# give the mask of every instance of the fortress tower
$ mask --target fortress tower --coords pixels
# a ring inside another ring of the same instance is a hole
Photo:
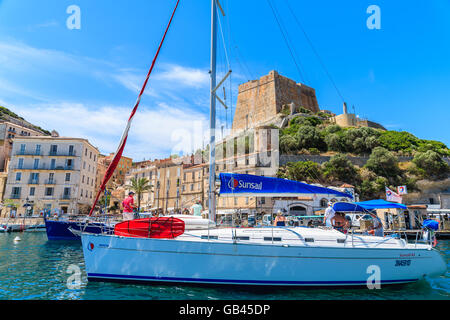
[[[258,80],[253,80],[239,86],[239,91],[233,125],[233,130],[244,130],[266,124],[272,123],[274,119],[282,113],[288,112],[290,114],[298,113],[301,107],[309,110],[315,113],[320,111],[315,92],[315,89],[312,88],[280,75],[276,71],[272,71],[267,75],[262,77]]]

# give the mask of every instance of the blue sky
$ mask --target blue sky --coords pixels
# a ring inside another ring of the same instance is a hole
[[[287,7],[286,1],[291,5],[350,108],[354,105],[358,116],[379,122],[389,129],[409,131],[421,138],[439,140],[450,146],[448,123],[450,116],[450,3],[445,0],[423,1],[344,1],[315,1],[272,0],[288,33],[295,55],[301,66],[301,77],[297,70],[266,0],[221,0],[228,17],[221,19],[229,59],[233,73],[231,85],[226,83],[228,99],[236,100],[237,86],[245,81],[258,78],[273,70],[315,88],[320,107],[340,114],[342,102]],[[176,1],[170,0],[0,0],[0,103],[34,123],[49,130],[56,129],[61,135],[87,138],[104,153],[114,152],[172,10]],[[209,112],[209,92],[210,1],[182,0],[133,126],[125,153],[136,160],[165,157],[175,152],[193,150],[201,146],[207,131]],[[368,30],[366,23],[369,16],[366,11],[370,5],[378,5],[381,10],[381,30]],[[65,24],[70,15],[65,11],[72,4],[81,8],[81,30],[69,30]],[[228,69],[223,45],[219,45],[219,70],[222,74]],[[230,126],[230,114],[219,108],[220,126]]]

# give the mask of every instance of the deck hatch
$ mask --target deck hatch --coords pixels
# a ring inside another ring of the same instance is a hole
[[[264,237],[264,241],[272,241],[276,242],[275,241],[279,242],[283,240],[282,239],[281,237],[272,237],[274,238],[270,237]]]
[[[232,238],[238,240],[249,241],[250,239],[250,237],[248,236],[237,236],[235,237]]]
[[[201,239],[206,240],[218,240],[218,236],[213,236],[203,235],[202,234]]]

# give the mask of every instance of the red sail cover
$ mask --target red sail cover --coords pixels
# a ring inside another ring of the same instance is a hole
[[[178,0],[174,9],[171,17],[157,51],[153,60],[149,71],[147,75],[146,79],[140,92],[138,98],[130,116],[125,130],[115,156],[113,160],[110,164],[106,172],[101,185],[94,202],[89,214],[90,217],[94,210],[99,198],[105,189],[106,185],[112,176],[122,156],[127,139],[131,123],[137,110],[146,87],[149,79],[154,67],[160,51],[166,37],[168,31],[171,24],[176,11],[180,0]]]
[[[151,223],[149,218],[127,221],[120,223],[115,226],[114,235],[119,236],[137,238],[145,238],[168,239],[173,239],[183,234],[185,230],[185,222],[179,219],[171,217],[164,217],[156,218],[151,218]]]

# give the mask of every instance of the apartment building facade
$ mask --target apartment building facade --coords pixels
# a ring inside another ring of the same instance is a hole
[[[198,165],[192,164],[183,165],[183,169],[181,185],[181,207],[183,211],[187,209],[189,212],[192,206],[199,201],[203,208],[207,208],[208,206],[209,178],[208,174],[209,170],[208,163]]]
[[[135,179],[137,180],[143,178],[149,180],[149,184],[152,186],[152,190],[144,192],[141,196],[141,207],[146,211],[150,211],[158,209],[154,206],[155,198],[155,193],[152,191],[156,185],[157,173],[157,168],[153,162],[150,161],[133,166],[134,168],[130,170],[126,176],[125,181],[125,191],[123,195],[124,197],[130,191],[129,185],[131,185],[131,179]],[[114,201],[121,203],[122,199],[115,199]],[[137,204],[137,198],[136,201]]]
[[[29,128],[12,122],[6,121],[2,121],[0,124],[0,172],[6,171],[9,160],[10,160],[13,143],[13,139],[22,137],[35,136],[44,136],[44,133],[36,129]]]
[[[95,197],[95,181],[99,151],[86,140],[77,138],[28,136],[14,139],[4,198],[13,200],[17,204],[18,214],[34,214],[43,210],[58,213],[78,214],[87,212],[92,204]],[[30,208],[29,212],[25,212],[24,205],[28,204]]]
[[[174,211],[183,212],[191,208],[199,200],[205,210],[208,210],[209,178],[209,164],[207,158],[192,156],[179,159],[171,159],[148,161],[136,164],[126,177],[126,185],[130,184],[132,178],[147,178],[153,187],[151,191],[145,192],[141,198],[141,206],[144,210],[168,212]],[[245,135],[241,133],[228,136],[225,140],[218,142],[216,149],[216,174],[226,172],[267,176],[275,176],[278,170],[278,130],[262,127],[254,130],[248,130]],[[272,204],[269,199],[258,197],[245,197],[227,198],[218,196],[217,210],[230,210],[243,208],[262,211]]]
[[[126,183],[126,179],[127,173],[131,170],[133,165],[132,158],[122,156],[113,174],[106,187],[109,190],[114,190],[119,187],[124,185]],[[95,182],[95,187],[98,191],[103,180],[105,174],[114,157],[114,153],[107,156],[101,154],[98,156],[97,167],[97,172]]]

